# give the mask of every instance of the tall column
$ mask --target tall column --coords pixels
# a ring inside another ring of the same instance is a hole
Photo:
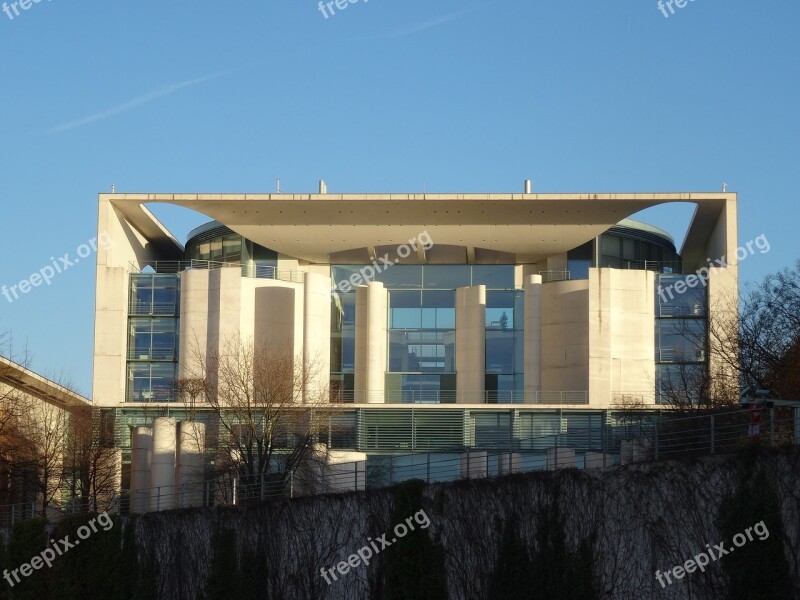
[[[210,271],[206,269],[188,269],[181,274],[180,319],[179,354],[179,379],[201,377],[206,365],[198,362],[209,355],[208,341],[209,325],[209,277]]]
[[[485,331],[486,297],[486,287],[482,285],[456,289],[456,369],[457,403],[485,403],[485,356],[486,338]]]
[[[524,367],[525,403],[531,403],[536,401],[536,393],[541,391],[542,328],[542,275],[528,275],[524,282],[525,313],[524,318]]]
[[[131,435],[131,471],[130,494],[130,511],[135,514],[141,514],[150,511],[150,489],[153,443],[153,428],[140,426],[132,428]]]
[[[175,507],[175,478],[176,456],[176,419],[165,417],[154,418],[153,435],[153,445],[151,475],[151,511],[171,509]]]
[[[306,403],[322,400],[321,395],[330,385],[331,295],[331,278],[317,273],[306,273],[304,281],[304,333],[303,354],[307,379],[303,396]]]
[[[381,282],[372,282],[365,286],[359,286],[356,290],[356,299],[355,390],[355,403],[385,403],[384,393],[387,358],[388,314],[388,293]]]

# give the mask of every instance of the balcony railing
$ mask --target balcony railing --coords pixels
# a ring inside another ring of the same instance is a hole
[[[132,316],[162,316],[167,317],[177,315],[178,307],[176,301],[166,302],[144,302],[134,301],[129,304],[129,309],[128,314]]]
[[[138,361],[136,360],[147,361],[176,361],[177,353],[176,349],[159,349],[154,348],[150,349],[129,349],[127,360]]]
[[[460,391],[444,390],[412,390],[394,391],[368,392],[339,391],[331,394],[331,403],[380,404],[517,404],[540,405],[576,405],[585,406],[589,404],[588,391],[546,391],[530,392],[507,390]]]
[[[682,263],[679,261],[661,261],[639,260],[628,260],[620,259],[620,263],[612,268],[628,269],[633,270],[647,270],[656,272],[662,274],[682,274]]]
[[[304,283],[304,271],[278,269],[274,266],[223,262],[192,259],[188,261],[155,261],[146,264],[156,273],[163,274],[174,274],[189,270],[211,270],[223,268],[237,268],[241,270],[242,277],[262,279],[269,279],[285,281],[296,283]],[[138,273],[143,271],[131,262],[131,271]]]

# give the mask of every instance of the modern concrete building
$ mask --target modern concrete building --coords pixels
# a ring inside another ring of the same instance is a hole
[[[549,436],[574,437],[572,447],[600,449],[603,426],[626,397],[655,409],[677,391],[675,383],[689,373],[720,378],[726,374],[705,343],[709,313],[736,296],[737,284],[736,194],[724,193],[654,194],[100,194],[98,229],[112,244],[98,250],[93,395],[95,404],[117,410],[122,445],[130,443],[125,426],[151,426],[153,414],[181,417],[186,408],[176,383],[187,374],[189,355],[218,355],[232,337],[287,352],[320,366],[308,387],[309,397],[324,389],[337,414],[325,443],[332,448],[372,455],[499,447],[516,449]],[[695,212],[680,252],[666,231],[629,219],[643,209],[667,203],[695,204]],[[168,203],[204,213],[210,220],[181,243],[148,211],[147,204]]]
[[[85,496],[93,499],[105,506],[113,506],[113,493],[119,490],[121,482],[103,480],[101,489],[80,489],[87,479],[76,475],[68,454],[75,430],[71,419],[91,416],[92,401],[58,383],[41,376],[25,366],[0,355],[0,526],[8,526],[16,519],[41,513],[46,506],[48,516],[57,515],[62,510],[69,510]],[[101,459],[109,466],[109,471],[119,471],[119,452],[110,449]],[[94,452],[95,464],[100,461],[99,452]],[[82,451],[86,446],[77,445]],[[92,469],[92,476],[99,472]]]

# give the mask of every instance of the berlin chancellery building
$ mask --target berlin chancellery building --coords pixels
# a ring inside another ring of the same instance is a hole
[[[733,193],[625,194],[320,194],[100,194],[98,232],[111,242],[97,252],[97,270],[93,399],[116,415],[118,438],[128,461],[132,428],[149,425],[154,415],[183,419],[189,409],[178,382],[187,377],[190,357],[219,355],[231,338],[284,352],[315,364],[308,395],[323,391],[331,407],[331,426],[319,443],[363,462],[436,453],[493,452],[545,453],[554,445],[574,449],[577,467],[591,455],[615,454],[609,427],[621,403],[632,401],[643,411],[660,411],[676,392],[677,373],[717,373],[706,339],[710,314],[737,293],[737,205]],[[665,230],[629,218],[644,209],[667,203],[691,203],[696,209],[680,251]],[[207,214],[211,222],[194,230],[182,244],[146,207],[160,202]],[[190,408],[203,418],[202,398]]]

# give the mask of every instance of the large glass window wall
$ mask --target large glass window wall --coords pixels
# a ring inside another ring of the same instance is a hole
[[[495,366],[490,383],[494,401],[518,388],[516,380],[517,366],[514,355],[521,357],[522,336],[515,333],[523,324],[515,293],[515,265],[393,265],[374,275],[371,280],[383,282],[389,292],[387,373],[385,385],[387,402],[418,403],[442,403],[455,402],[455,289],[482,284],[493,292],[487,294],[487,355]],[[332,266],[332,278],[336,291],[332,299],[331,380],[334,400],[352,401],[355,351],[355,286],[368,283],[361,274],[365,272],[362,265]],[[507,291],[506,295],[495,295],[495,291]]]
[[[130,281],[127,356],[127,372],[126,401],[163,403],[176,401],[180,291],[180,276],[175,274],[136,273],[130,275]]]
[[[707,314],[708,310],[706,281],[694,275],[661,275],[656,275],[655,292],[655,322],[656,402],[663,404],[670,404],[699,401],[707,386],[708,358]]]

